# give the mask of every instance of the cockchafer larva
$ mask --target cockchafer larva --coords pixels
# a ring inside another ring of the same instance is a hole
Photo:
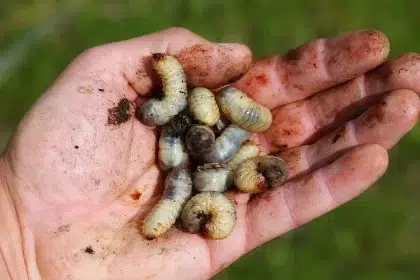
[[[222,133],[216,140],[214,145],[205,153],[204,152],[203,157],[204,162],[211,163],[222,163],[227,161],[232,158],[239,149],[243,143],[251,137],[252,133],[246,130],[245,130],[234,124],[230,124]]]
[[[161,80],[163,92],[163,97],[160,99],[155,98],[148,101],[139,108],[140,117],[145,124],[149,126],[159,126],[166,123],[187,107],[187,87],[186,76],[181,65],[175,57],[164,53],[156,53],[152,55],[153,66]]]
[[[151,239],[158,237],[164,233],[172,227],[180,216],[184,206],[191,196],[192,192],[192,181],[189,169],[175,168],[170,171],[170,172],[166,178],[165,183],[165,190],[163,196],[148,214],[143,222],[142,231],[146,238]]]
[[[234,176],[234,184],[239,190],[250,193],[258,193],[270,188],[281,185],[288,177],[288,166],[281,158],[274,156],[267,155],[265,156],[258,156],[250,158],[241,163],[236,170]]]
[[[242,128],[252,132],[262,132],[267,130],[271,126],[273,117],[270,110],[262,105],[255,102],[244,93],[236,88],[228,86],[220,90],[216,97],[217,102],[221,111],[231,122],[236,124]]]
[[[171,130],[171,128],[167,126],[163,126],[160,136],[159,141],[159,148],[158,155],[160,168],[165,171],[175,167],[186,167],[189,163],[189,157],[187,152],[182,138]]]
[[[229,180],[232,172],[225,165],[216,163],[206,163],[195,170],[192,175],[193,181],[193,188],[200,192],[210,191],[223,192],[227,191],[233,183],[232,179]]]
[[[190,112],[192,117],[200,123],[210,127],[216,124],[220,117],[220,112],[213,93],[209,90],[205,88],[199,87],[191,90],[188,96],[188,101]]]
[[[247,140],[246,142],[242,144],[242,145],[232,158],[227,162],[226,161],[226,165],[230,170],[235,171],[237,168],[241,163],[249,158],[257,156],[259,152],[260,151],[258,146],[254,144],[251,140]]]
[[[223,239],[230,235],[234,229],[236,222],[236,209],[232,201],[227,198],[224,194],[217,192],[202,192],[193,196],[186,204],[181,214],[181,218],[184,228],[191,233],[196,233],[202,230],[205,235],[212,239]]]
[[[185,136],[185,140],[187,148],[190,153],[195,155],[199,154],[204,153],[212,147],[216,143],[216,138],[214,133],[209,127],[202,125],[192,125]]]
[[[223,131],[230,123],[230,122],[227,118],[222,115],[221,114],[219,119],[213,127],[212,127],[216,135],[220,135]]]

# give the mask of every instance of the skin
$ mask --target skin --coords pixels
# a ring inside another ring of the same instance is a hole
[[[207,279],[256,247],[328,212],[358,196],[382,176],[388,167],[387,151],[415,126],[419,118],[420,104],[420,55],[410,53],[388,61],[389,44],[385,35],[375,30],[357,31],[329,39],[321,39],[305,44],[283,56],[274,56],[252,62],[250,49],[242,45],[213,44],[185,29],[173,28],[142,37],[90,49],[77,57],[23,118],[1,159],[0,218],[0,279],[127,279]],[[217,88],[236,80],[233,84],[272,110],[274,117],[272,129],[253,137],[264,153],[281,154],[290,166],[290,177],[282,188],[273,189],[251,198],[248,194],[232,192],[227,195],[235,202],[238,218],[234,232],[224,240],[211,240],[173,228],[164,237],[149,241],[141,236],[138,223],[158,200],[163,190],[163,174],[159,171],[156,160],[156,129],[143,126],[134,116],[134,104],[141,105],[151,94],[156,83],[149,59],[150,53],[166,52],[177,55],[185,69],[191,86]],[[130,101],[129,120],[118,125],[108,124],[109,109],[115,107],[124,96]],[[361,116],[354,118],[354,111],[364,112]]]

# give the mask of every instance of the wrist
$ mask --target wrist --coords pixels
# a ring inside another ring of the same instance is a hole
[[[12,193],[13,191],[8,183],[6,168],[6,165],[3,158],[0,158],[0,279],[28,279],[24,256],[22,232]]]

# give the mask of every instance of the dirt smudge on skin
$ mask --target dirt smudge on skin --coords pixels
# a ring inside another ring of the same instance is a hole
[[[93,250],[91,246],[89,246],[84,249],[82,250],[86,253],[89,254],[93,255],[91,254],[95,254],[95,251]]]
[[[335,135],[332,140],[333,145],[334,144],[341,138],[342,138],[345,132],[345,127],[344,127],[340,129]]]
[[[139,200],[141,196],[141,193],[136,190],[131,194],[131,198],[134,200]]]
[[[119,101],[118,105],[112,108],[108,109],[108,124],[111,125],[119,125],[119,124],[127,122],[130,118],[131,116],[129,110],[130,112],[130,103],[128,99],[124,98]]]

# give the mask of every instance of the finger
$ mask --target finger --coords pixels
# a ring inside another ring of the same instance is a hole
[[[150,35],[111,44],[96,48],[95,61],[91,62],[101,69],[105,67],[101,61],[106,60],[107,66],[114,65],[127,81],[128,85],[140,95],[148,94],[156,84],[157,78],[153,72],[151,60],[151,54],[163,52],[176,56],[182,65],[186,75],[188,84],[193,87],[200,86],[210,88],[216,88],[228,83],[238,80],[249,69],[252,59],[252,54],[249,48],[241,44],[215,44],[203,38],[188,30],[181,28],[170,28]],[[90,61],[94,59],[89,58]]]
[[[272,152],[294,147],[312,142],[330,130],[352,118],[355,113],[362,112],[381,97],[384,93],[392,90],[405,88],[420,93],[420,55],[414,54],[406,54],[394,60],[387,62],[375,69],[353,80],[341,85],[317,94],[308,99],[289,104],[274,110],[273,113],[273,125],[265,133],[268,142]]]
[[[308,173],[326,164],[336,158],[347,150],[361,144],[375,143],[380,145],[387,149],[391,149],[399,140],[415,126],[420,115],[420,98],[416,93],[410,90],[397,90],[388,94],[379,102],[370,108],[356,119],[350,121],[343,126],[323,137],[311,145],[301,146],[281,152],[277,154],[287,162],[289,169],[289,180]]]
[[[317,92],[354,78],[382,63],[389,54],[389,43],[387,37],[378,30],[359,30],[352,32],[345,33],[330,39],[322,38],[305,44],[289,52],[283,56],[274,56],[256,62],[248,73],[234,85],[246,92],[256,101],[270,108],[275,108],[282,105],[301,100]]]
[[[382,176],[386,170],[388,163],[388,155],[384,148],[375,144],[369,144],[354,148],[329,165],[296,180],[288,182],[282,187],[267,192],[251,201],[248,209],[248,251],[259,245],[272,239],[294,228],[304,224],[328,212],[352,199],[364,191]]]

